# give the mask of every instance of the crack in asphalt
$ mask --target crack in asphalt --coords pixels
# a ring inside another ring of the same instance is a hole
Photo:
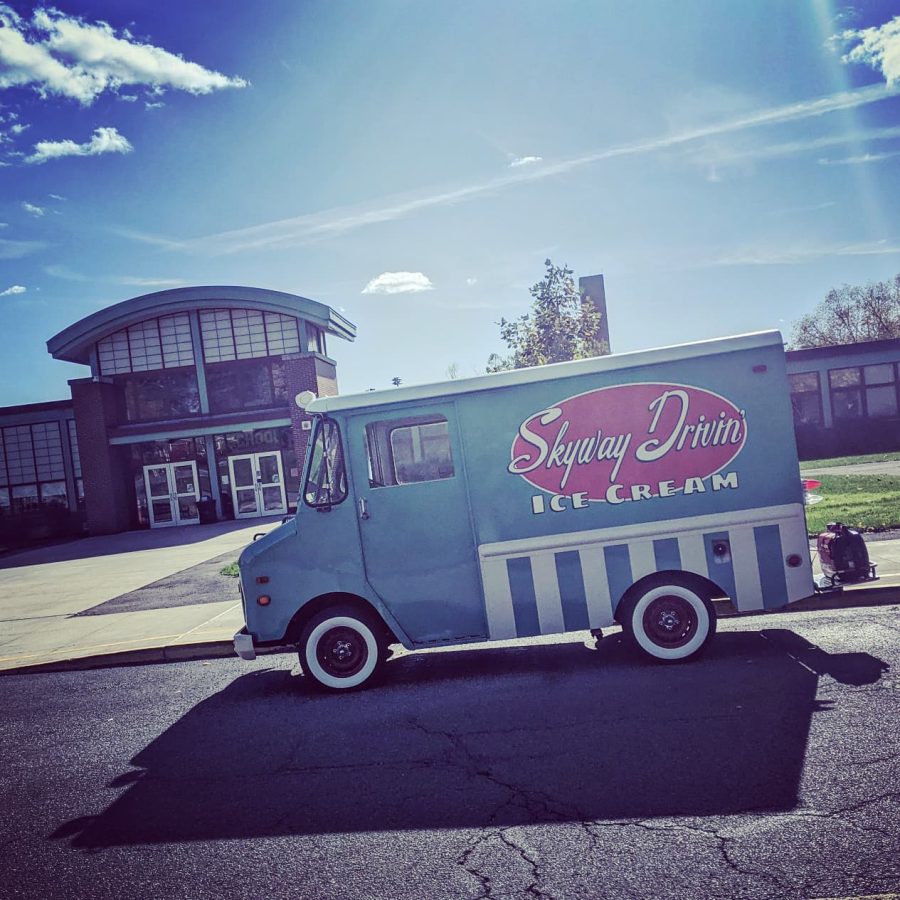
[[[779,897],[786,891],[792,890],[792,886],[785,883],[780,879],[772,874],[742,867],[729,853],[728,844],[737,842],[738,838],[721,834],[719,830],[684,824],[674,824],[651,822],[644,820],[634,820],[630,821],[598,822],[590,823],[594,827],[620,827],[625,826],[638,828],[649,832],[660,831],[683,831],[700,835],[715,840],[720,857],[729,868],[741,876],[762,879],[770,883],[780,892]]]
[[[509,792],[509,798],[498,806],[490,816],[493,822],[506,807],[515,806],[532,815],[537,813],[559,822],[565,821],[579,827],[588,837],[592,851],[600,846],[594,828],[638,828],[648,832],[659,831],[681,831],[696,834],[716,841],[719,856],[729,869],[742,877],[755,879],[769,884],[781,894],[794,891],[801,895],[807,885],[795,886],[772,873],[747,867],[734,857],[733,848],[741,838],[723,833],[723,828],[708,828],[681,823],[649,822],[645,820],[588,820],[581,810],[558,802],[546,792],[530,789],[505,781],[481,764],[464,742],[466,735],[430,729],[414,719],[410,724],[427,735],[445,739],[449,745],[445,765],[458,766],[475,776],[485,779]],[[470,863],[477,849],[495,838],[504,846],[514,851],[530,867],[532,880],[524,890],[525,895],[543,900],[552,900],[551,895],[541,890],[541,882],[544,875],[539,861],[508,835],[517,825],[501,828],[482,828],[478,837],[457,859],[457,863],[478,881],[482,891],[477,900],[494,900],[492,876]],[[801,810],[765,816],[766,823],[776,819],[836,820],[846,827],[859,831],[876,833],[889,839],[894,837],[893,833],[873,825],[861,825],[847,819],[848,815],[885,800],[900,797],[900,791],[890,791],[857,803],[831,810]],[[749,811],[743,814],[744,818],[755,815]],[[893,754],[886,759],[891,760],[900,754]]]
[[[465,744],[466,735],[445,731],[430,729],[417,720],[412,720],[410,725],[431,737],[441,737],[451,745],[445,764],[459,766],[473,776],[484,779],[508,792],[509,796],[491,813],[490,820],[494,822],[504,809],[514,805],[532,816],[537,814],[556,822],[584,819],[582,812],[557,802],[553,797],[545,792],[533,789],[527,789],[504,780],[483,765]],[[542,872],[540,861],[532,856],[527,849],[517,844],[509,833],[517,826],[508,826],[503,828],[487,827],[482,829],[478,837],[457,859],[457,864],[479,881],[483,893],[478,896],[484,900],[494,900],[492,889],[493,881],[490,875],[470,863],[474,854],[479,847],[496,838],[502,845],[514,851],[531,869],[531,881],[524,889],[525,895],[542,900],[554,900],[553,896],[541,889]],[[452,758],[455,753],[458,760]]]

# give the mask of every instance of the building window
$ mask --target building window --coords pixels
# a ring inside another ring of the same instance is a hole
[[[307,336],[307,350],[310,352],[317,352],[326,355],[325,335],[322,329],[308,322],[306,326]]]
[[[849,419],[862,417],[879,418],[898,416],[897,372],[895,363],[883,363],[859,367],[850,367],[828,371],[831,391],[832,407],[835,419]]]
[[[67,507],[68,503],[62,447],[61,431],[58,422],[53,421],[2,428],[0,434],[0,512],[21,513],[47,506],[58,506]]]
[[[150,373],[119,376],[116,381],[123,386],[126,419],[131,422],[154,421],[189,417],[200,414],[199,390],[195,368],[185,368]]]
[[[897,383],[895,367],[893,363],[863,366],[863,379],[865,386],[865,396],[866,414],[870,417],[885,417],[896,416],[898,412]]]
[[[272,408],[288,404],[288,397],[281,360],[245,360],[247,361],[218,363],[206,366],[207,388],[211,413],[221,413]]]
[[[98,357],[101,374],[112,375],[194,365],[194,358],[189,315],[183,313],[143,321],[111,335],[97,343]]]
[[[204,310],[199,313],[204,359],[208,363],[213,363],[280,355],[297,352],[300,348],[298,322],[295,318],[275,313],[235,309]]]
[[[76,425],[74,419],[69,419],[67,422],[69,442],[73,466],[73,472],[76,479],[82,478],[82,472],[80,458],[80,454],[77,441]]]
[[[409,484],[453,477],[454,470],[447,419],[437,416],[429,416],[371,423],[366,428],[370,487],[376,487]]]
[[[789,374],[791,399],[795,425],[821,425],[823,421],[819,374],[815,372]]]

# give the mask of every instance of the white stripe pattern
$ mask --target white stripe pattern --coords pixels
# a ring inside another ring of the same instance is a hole
[[[564,632],[565,628],[557,572],[555,562],[555,553],[540,553],[531,557],[532,574],[541,634],[551,634]]]
[[[813,592],[811,568],[806,563],[809,557],[808,551],[809,543],[805,519],[803,516],[779,524],[782,552],[785,561],[792,554],[799,555],[804,564],[794,568],[785,565],[786,583],[789,603],[810,596]]]
[[[803,506],[795,504],[618,528],[569,533],[480,545],[479,549],[490,639],[504,639],[516,636],[515,615],[506,562],[512,557],[530,558],[539,625],[542,634],[563,632],[565,627],[555,553],[576,550],[579,554],[589,627],[601,628],[613,623],[613,607],[620,597],[611,593],[604,548],[615,545],[627,545],[633,582],[657,571],[653,540],[677,538],[682,570],[703,576],[729,591],[729,572],[733,573],[736,597],[730,598],[741,612],[764,608],[755,527],[778,524],[783,557],[776,562],[784,569],[789,603],[813,593],[813,587]],[[706,549],[712,534],[727,533],[731,560],[709,563]],[[785,558],[794,552],[802,557],[800,567],[788,568]],[[782,601],[781,593],[769,603]],[[764,560],[770,567],[774,561]]]
[[[732,598],[738,608],[742,611],[762,609],[764,605],[763,600],[754,528],[751,524],[730,529],[729,540],[737,598]]]
[[[588,613],[589,624],[591,628],[599,628],[611,625],[614,621],[604,553],[602,546],[592,546],[583,549],[579,552]]]
[[[652,540],[634,542],[628,545],[632,578],[634,582],[657,571],[656,559]]]
[[[705,544],[702,534],[696,533],[695,534],[683,535],[678,538],[678,544],[682,570],[700,575],[705,578],[709,576]]]
[[[515,638],[517,634],[506,558],[495,557],[482,561],[482,574],[489,638],[495,640]]]

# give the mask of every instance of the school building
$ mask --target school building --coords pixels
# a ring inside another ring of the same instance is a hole
[[[900,338],[847,345],[788,351],[786,355],[798,449],[801,460],[875,452],[900,450],[900,380],[897,375],[900,364]]]
[[[0,546],[86,530],[95,535],[143,527],[171,527],[221,519],[287,514],[295,504],[309,424],[294,400],[304,390],[322,396],[337,393],[336,366],[328,351],[329,339],[355,340],[356,327],[325,304],[292,294],[246,287],[201,286],[156,292],[121,302],[81,319],[50,339],[46,346],[54,358],[85,365],[85,377],[70,381],[71,399],[3,408],[0,417]]]

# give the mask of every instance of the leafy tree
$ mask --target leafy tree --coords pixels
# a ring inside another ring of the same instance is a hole
[[[601,314],[590,299],[580,293],[572,277],[573,271],[566,266],[556,267],[548,258],[545,262],[546,274],[529,290],[533,298],[531,311],[514,320],[500,319],[500,336],[512,352],[507,358],[491,353],[487,366],[488,373],[609,354],[608,344],[601,339]]]
[[[395,387],[399,387],[402,383],[402,379],[399,377],[394,376],[391,380],[391,382]]]
[[[811,313],[800,318],[794,324],[790,347],[797,349],[849,344],[866,341],[900,337],[900,273],[891,280],[879,282],[871,282],[863,286],[844,285],[837,289],[832,289]]]

